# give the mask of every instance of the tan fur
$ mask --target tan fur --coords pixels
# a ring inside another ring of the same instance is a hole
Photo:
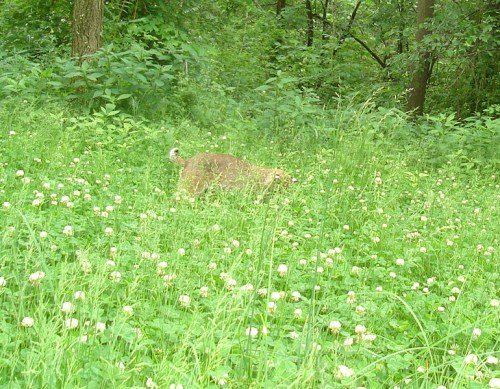
[[[243,190],[248,189],[263,192],[288,187],[288,185],[296,180],[280,169],[261,167],[253,165],[239,158],[230,155],[222,154],[218,154],[202,153],[185,160],[180,157],[178,148],[175,148],[170,151],[170,159],[183,167],[178,184],[178,191],[193,196],[198,196],[211,187],[216,186],[224,190]]]

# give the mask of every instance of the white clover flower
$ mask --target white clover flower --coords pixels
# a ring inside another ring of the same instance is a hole
[[[455,287],[451,289],[451,293],[454,294],[458,295],[458,293],[459,295],[461,291],[460,290],[458,287]]]
[[[496,307],[495,308],[500,306],[500,300],[496,299],[492,299],[490,300],[490,304],[492,307]]]
[[[354,370],[344,365],[340,365],[339,364],[338,369],[337,377],[341,379],[346,378],[352,377],[354,374]]]
[[[249,292],[254,290],[254,286],[252,284],[248,283],[249,284],[246,284],[242,286],[241,286],[240,290],[241,290],[245,292]]]
[[[397,258],[395,262],[397,266],[404,266],[405,262],[406,261],[402,258]]]
[[[280,264],[277,269],[278,272],[281,277],[283,277],[287,274],[288,270],[288,266],[285,264]]]
[[[121,204],[123,199],[122,198],[120,195],[115,195],[114,198],[114,203],[117,204]]]
[[[32,202],[32,206],[34,207],[38,207],[42,204],[42,200],[38,198],[35,198]]]
[[[23,177],[25,174],[23,170],[17,170],[15,174],[16,174],[16,177]]]
[[[299,261],[299,265],[303,266],[307,265],[307,260],[305,259],[300,259]]]
[[[232,240],[231,244],[235,247],[238,248],[240,246],[240,242],[237,240]]]
[[[369,333],[367,334],[363,334],[361,337],[362,340],[368,342],[372,342],[376,340],[377,336],[377,335]]]
[[[88,339],[88,336],[87,335],[83,335],[79,337],[79,342],[82,343],[87,343]]]
[[[394,272],[390,272],[389,275],[390,278],[396,278],[397,276],[398,275]]]
[[[258,334],[258,329],[254,327],[248,327],[246,330],[246,335],[252,337],[256,337]]]
[[[347,294],[347,302],[351,304],[355,303],[356,301],[356,295],[354,291],[349,291]]]
[[[491,378],[488,384],[490,389],[495,389],[500,388],[500,378],[494,378],[496,377],[492,378]]]
[[[70,318],[65,320],[65,327],[69,329],[73,329],[77,328],[79,323],[78,319],[74,318]]]
[[[182,389],[184,388],[182,384],[177,384],[173,383],[169,385],[169,389]],[[219,385],[221,385],[220,383]]]
[[[103,322],[97,322],[95,325],[95,330],[98,332],[104,332],[106,328],[106,324]]]
[[[294,302],[298,302],[302,297],[302,295],[297,291],[293,291],[291,294],[291,298]]]
[[[3,208],[6,209],[10,209],[11,207],[11,203],[7,201],[3,202]]]
[[[381,286],[377,286],[375,289],[376,292],[382,292],[383,291],[383,287]]]
[[[73,227],[68,225],[63,228],[63,234],[67,236],[73,236],[74,234],[74,232]]]
[[[421,366],[418,366],[417,369],[416,369],[418,373],[425,373],[425,367]]]
[[[294,317],[297,318],[301,318],[303,313],[302,309],[298,308],[294,310]]]
[[[353,266],[351,269],[351,273],[355,275],[358,275],[360,272],[361,270],[362,269],[357,266]]]
[[[187,295],[180,295],[178,300],[179,300],[180,305],[183,307],[189,307],[189,306],[191,302],[191,298]]]
[[[109,227],[106,227],[104,231],[104,234],[108,236],[111,236],[113,233],[113,228]]]
[[[364,325],[358,324],[360,325],[356,325],[355,329],[355,333],[359,335],[361,335],[365,333],[366,331],[366,327]]]
[[[0,277],[0,288],[5,287],[7,283],[6,279],[4,277]]]
[[[276,312],[277,308],[277,304],[273,301],[269,301],[267,304],[268,313],[273,314]]]
[[[464,363],[467,364],[476,364],[478,363],[478,359],[477,355],[473,354],[468,354],[464,359]]]
[[[148,377],[145,384],[146,388],[150,388],[153,389],[158,388],[158,385],[154,382],[152,378]]]
[[[366,308],[365,308],[362,306],[357,306],[355,310],[356,310],[356,313],[360,314],[364,314],[366,312]]]
[[[48,233],[45,231],[41,231],[39,234],[40,238],[43,239],[47,238],[48,237]]]
[[[202,286],[200,289],[200,296],[205,298],[209,296],[208,295],[209,290],[208,286]]]
[[[220,231],[221,230],[221,226],[217,224],[215,224],[212,226],[212,230],[216,232]]]
[[[349,337],[345,339],[344,343],[343,343],[345,347],[351,347],[354,342],[354,338],[350,337]]]
[[[66,314],[68,314],[74,312],[75,308],[73,304],[70,302],[63,302],[61,309],[62,312]]]
[[[331,332],[335,334],[338,334],[340,331],[342,326],[340,322],[338,321],[331,321],[328,327]]]
[[[74,294],[74,299],[77,300],[84,300],[86,296],[85,297],[85,292],[81,291],[76,291]]]
[[[294,340],[299,338],[300,335],[297,332],[293,331],[289,333],[288,336],[289,337]]]
[[[125,314],[130,316],[133,315],[133,307],[129,305],[126,305],[122,307],[122,310]]]
[[[486,362],[487,364],[496,365],[498,364],[498,358],[492,355],[491,355],[487,357]]]
[[[210,262],[208,265],[209,270],[215,270],[217,267],[217,263],[213,262]]]
[[[254,253],[253,252],[252,250],[248,248],[248,249],[245,250],[245,254],[248,256],[250,256]]]
[[[269,328],[266,326],[262,326],[262,327],[261,331],[262,335],[267,336],[269,333]]]
[[[107,260],[106,263],[107,266],[110,267],[115,267],[116,265],[116,263],[112,260]]]
[[[120,272],[118,271],[114,271],[110,273],[110,279],[114,282],[120,282],[122,276]]]
[[[477,337],[481,336],[481,332],[482,333],[481,329],[477,328],[474,328],[472,332],[472,336],[475,338],[479,338]]]
[[[273,301],[277,301],[282,297],[280,292],[275,292],[277,291],[273,292],[272,292],[270,296]]]
[[[24,328],[29,328],[33,327],[35,322],[33,318],[29,317],[24,317],[21,322],[21,326],[26,327]]]
[[[420,286],[420,283],[418,282],[414,282],[411,287],[412,290],[418,290]]]
[[[440,312],[444,312],[445,311],[445,307],[441,306],[440,306],[436,309]]]
[[[38,271],[34,273],[32,273],[29,277],[29,282],[33,284],[34,285],[39,285],[40,281],[45,277],[45,273],[42,271]]]
[[[180,256],[184,256],[186,254],[186,250],[184,248],[180,248],[178,249],[178,253]]]

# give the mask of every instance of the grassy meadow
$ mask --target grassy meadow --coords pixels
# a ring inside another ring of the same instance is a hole
[[[251,120],[221,119],[217,126],[206,126],[192,119],[144,121],[131,118],[89,116],[80,119],[64,107],[17,100],[0,107],[0,386],[7,388],[207,388],[214,387],[245,388],[472,388],[499,387],[498,219],[499,179],[493,167],[464,169],[459,159],[450,158],[437,165],[427,162],[424,148],[416,152],[364,130],[374,122],[362,113],[332,121],[331,127],[276,137],[259,131]],[[210,193],[196,201],[176,200],[174,192],[180,168],[168,161],[168,150],[175,145],[185,157],[204,151],[234,154],[260,165],[282,167],[299,179],[299,183],[265,201],[250,193]],[[401,125],[380,115],[378,128]]]

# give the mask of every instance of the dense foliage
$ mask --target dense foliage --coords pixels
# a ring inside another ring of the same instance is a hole
[[[500,387],[499,354],[498,236],[499,98],[498,4],[495,0],[435,1],[434,16],[424,24],[429,34],[417,45],[417,0],[213,0],[110,0],[105,3],[101,49],[80,62],[72,58],[72,1],[7,0],[0,2],[0,305],[0,387],[201,387],[405,387],[458,388]],[[254,193],[209,193],[198,199],[182,200],[174,194],[179,168],[168,162],[168,149],[176,145],[185,157],[205,151],[229,153],[260,165],[283,167],[300,181],[287,192],[264,199]],[[430,54],[431,68],[423,117],[407,111],[408,89],[423,52]]]

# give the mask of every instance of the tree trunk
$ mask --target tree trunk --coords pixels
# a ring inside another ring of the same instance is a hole
[[[432,56],[431,52],[422,47],[422,41],[429,32],[425,25],[432,20],[434,9],[435,0],[418,0],[417,11],[417,26],[416,40],[419,57],[417,61],[410,86],[407,104],[407,110],[413,112],[417,115],[422,115],[424,110],[424,105],[427,86],[431,73],[431,68]]]
[[[104,0],[75,0],[73,10],[73,35],[71,56],[76,59],[80,64],[90,56],[98,51],[101,46],[101,41],[103,25],[103,16]]]
[[[282,10],[285,8],[286,4],[286,0],[277,0],[276,7],[276,15],[278,16],[280,15]]]
[[[307,34],[306,32],[307,39],[306,43],[308,47],[312,46],[313,44],[314,29],[313,12],[312,7],[311,0],[306,0],[305,2],[306,6],[307,20]]]

